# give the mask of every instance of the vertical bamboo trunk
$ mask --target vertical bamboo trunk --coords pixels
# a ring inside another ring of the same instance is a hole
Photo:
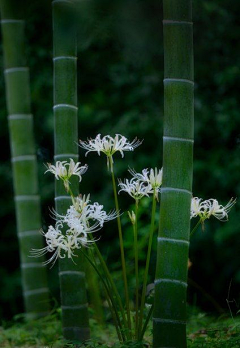
[[[2,21],[1,19],[4,58],[5,62],[5,79],[11,150],[15,199],[15,205],[17,220],[17,226],[20,251],[22,282],[26,313],[29,318],[41,316],[47,314],[49,309],[49,298],[46,271],[42,264],[44,258],[34,259],[29,258],[31,248],[43,248],[43,242],[42,237],[39,232],[41,225],[40,200],[38,192],[37,165],[34,142],[33,125],[33,117],[31,113],[30,100],[29,70],[26,64],[26,59],[24,43],[24,21],[20,15],[22,9],[18,6],[18,2],[13,0],[0,0]]]
[[[66,0],[55,0],[52,2],[53,10],[53,40],[54,56],[53,60],[54,66],[54,107],[55,133],[55,161],[60,160],[60,161],[72,159],[78,161],[78,148],[77,143],[78,139],[77,90],[77,64],[76,27],[74,17],[75,6],[73,2]],[[85,340],[89,338],[88,309],[85,282],[85,274],[83,264],[83,258],[80,253],[74,260],[77,264],[74,264],[71,259],[65,258],[59,260],[59,271],[61,294],[62,317],[63,333],[65,338],[71,340]],[[55,204],[57,212],[64,215],[71,203],[70,197],[66,195],[62,182],[56,180],[55,187]],[[72,181],[71,188],[76,196],[78,193],[78,181]]]
[[[161,194],[160,223],[159,229],[155,289],[155,297],[153,325],[153,347],[186,347],[186,302],[187,280],[187,269],[189,242],[190,218],[190,206],[192,191],[192,173],[194,116],[193,48],[192,25],[192,0],[163,0],[164,14],[163,26],[164,34],[164,114],[163,159],[163,182]]]

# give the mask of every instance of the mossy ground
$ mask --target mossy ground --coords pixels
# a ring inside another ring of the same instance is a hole
[[[26,323],[21,316],[15,317],[13,322],[9,323],[3,322],[0,331],[0,347],[5,348],[18,348],[16,347],[39,348],[80,347],[78,345],[64,341],[61,334],[61,330],[60,311],[58,310],[47,317]],[[233,318],[225,316],[219,317],[209,316],[198,311],[197,313],[191,315],[188,321],[188,347],[208,347],[215,348],[219,347],[228,348],[236,348],[240,347],[240,316]],[[84,347],[92,348],[99,347],[112,347],[116,348],[133,347],[142,347],[142,344],[131,343],[123,345],[118,344],[116,339],[115,330],[111,324],[106,327],[101,327],[91,318],[91,331],[93,339],[86,343]],[[150,347],[151,335],[151,329],[149,326],[146,336],[146,347]]]

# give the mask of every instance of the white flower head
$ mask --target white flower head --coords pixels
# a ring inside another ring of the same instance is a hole
[[[157,200],[158,198],[158,193],[160,192],[160,188],[162,184],[162,169],[152,168],[150,170],[147,168],[142,170],[142,173],[138,173],[134,170],[133,169],[129,169],[130,174],[132,175],[134,179],[138,180],[141,182],[143,182],[151,186],[153,191],[156,198]]]
[[[118,214],[117,212],[113,211],[107,214],[102,205],[96,202],[92,204],[90,202],[90,195],[84,196],[80,196],[74,199],[74,204],[70,206],[65,216],[58,213],[52,209],[52,213],[57,221],[55,227],[49,226],[47,233],[42,232],[43,236],[45,237],[47,246],[38,250],[32,250],[31,254],[35,257],[39,257],[44,255],[48,252],[55,252],[49,260],[44,263],[47,264],[51,262],[55,263],[57,258],[62,258],[67,257],[72,259],[75,256],[74,251],[83,247],[86,247],[90,244],[95,242],[97,240],[88,237],[89,233],[93,233],[102,228],[104,223],[116,218]]]
[[[73,159],[70,159],[70,162],[64,161],[57,161],[55,165],[48,163],[48,168],[45,173],[50,172],[56,176],[54,177],[58,180],[60,179],[64,181],[64,185],[67,191],[68,191],[69,187],[69,181],[70,177],[74,175],[79,177],[79,183],[82,179],[82,175],[87,171],[88,167],[87,165],[81,166],[80,165],[80,161],[75,163]]]
[[[206,215],[206,211],[207,209],[204,201],[201,200],[203,199],[196,197],[192,197],[191,203],[191,207],[190,218],[193,218],[198,216],[201,218],[199,219],[204,219]]]
[[[53,262],[52,266],[53,266],[58,258],[65,258],[67,253],[68,258],[72,258],[72,256],[75,256],[73,251],[72,244],[70,241],[68,236],[63,234],[61,230],[62,227],[63,229],[63,225],[61,222],[57,222],[55,227],[51,226],[50,225],[47,232],[41,231],[42,235],[45,237],[47,246],[41,249],[33,249],[31,252],[31,256],[34,257],[41,257],[49,252],[54,252],[54,253],[50,258],[50,259],[44,262],[44,265]]]
[[[228,219],[228,214],[231,209],[236,202],[236,199],[231,198],[231,199],[227,204],[226,206],[220,205],[216,199],[211,199],[203,201],[203,200],[197,197],[193,197],[191,203],[191,211],[190,218],[198,217],[200,218],[202,222],[207,219],[208,219],[212,216],[216,217],[219,220],[223,221],[227,221]]]
[[[135,179],[135,178],[130,179],[132,180],[125,179],[123,183],[120,179],[118,186],[120,187],[119,194],[122,190],[123,191],[127,193],[133,198],[138,201],[139,200],[143,197],[145,196],[149,196],[149,194],[153,193],[153,191],[151,185],[145,183]]]
[[[124,157],[124,151],[132,151],[142,143],[143,142],[139,141],[136,137],[132,142],[129,142],[127,138],[125,136],[118,134],[115,135],[115,137],[110,137],[112,136],[108,135],[101,137],[101,134],[98,134],[95,139],[90,139],[87,141],[81,141],[80,139],[80,145],[83,149],[87,150],[86,155],[86,157],[89,152],[97,152],[100,156],[101,152],[105,154],[107,156],[107,160],[108,168],[111,161],[112,161],[112,157],[116,152],[120,152],[121,156]]]
[[[228,219],[228,214],[231,209],[236,202],[236,199],[231,198],[229,202],[228,202],[226,206],[220,205],[216,199],[210,199],[204,202],[207,208],[207,218],[210,218],[211,214],[212,215],[221,221],[227,221]]]

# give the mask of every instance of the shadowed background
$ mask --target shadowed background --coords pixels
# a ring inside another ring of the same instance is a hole
[[[163,110],[163,67],[162,8],[160,1],[123,0],[119,1],[80,1],[79,15],[78,93],[79,107],[79,135],[82,140],[100,133],[104,135],[120,133],[132,139],[136,136],[145,142],[132,153],[127,153],[123,161],[119,156],[115,161],[118,177],[126,177],[128,165],[139,171],[147,167],[161,167]],[[194,195],[204,198],[216,198],[225,205],[231,197],[240,197],[239,175],[240,169],[240,107],[239,103],[240,47],[240,29],[238,16],[240,4],[232,0],[222,0],[198,1],[193,2],[195,65],[195,125],[194,176],[193,189]],[[237,312],[240,299],[240,241],[239,202],[230,213],[229,223],[220,222],[213,218],[206,222],[204,232],[198,231],[193,238],[190,249],[190,266],[189,302],[209,312],[229,310],[226,299],[229,300],[233,315]],[[51,1],[40,2],[34,1],[24,1],[26,20],[27,54],[30,68],[32,101],[39,168],[40,190],[42,201],[42,224],[45,229],[51,221],[48,208],[53,206],[54,182],[52,175],[44,175],[44,164],[53,160],[52,68],[52,42]],[[1,139],[0,196],[0,216],[1,220],[0,241],[0,319],[7,320],[23,310],[14,207],[3,68],[2,48],[0,45],[0,135]],[[80,160],[90,166],[84,177],[80,189],[82,193],[91,192],[92,199],[104,204],[107,210],[114,208],[109,175],[106,169],[106,159],[95,154],[84,157],[84,151],[80,149]],[[104,252],[113,271],[119,287],[121,287],[120,264],[117,232],[115,222],[110,222],[101,232],[100,247]],[[125,213],[123,217],[127,253],[130,259],[128,269],[133,266],[132,235],[131,228]],[[53,304],[57,305],[59,298],[57,271],[57,266],[48,271]],[[146,250],[146,241],[144,237],[148,231],[148,214],[143,213],[140,233],[142,248],[140,265],[144,266]],[[119,201],[124,211],[133,202],[122,194]],[[154,280],[155,246],[151,262],[151,280]],[[144,200],[143,205],[150,210],[148,201]]]

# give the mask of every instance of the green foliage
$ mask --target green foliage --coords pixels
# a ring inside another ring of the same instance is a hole
[[[35,348],[45,347],[50,348],[60,348],[64,347],[73,348],[78,346],[76,344],[63,340],[61,333],[61,323],[60,319],[61,311],[57,310],[47,317],[36,320],[26,323],[22,321],[21,315],[15,317],[14,321],[10,323],[6,322],[0,330],[0,346],[3,348],[12,348],[16,347]],[[226,317],[221,317],[217,318],[210,316],[205,313],[201,312],[192,306],[189,310],[190,315],[187,328],[188,336],[188,348],[195,348],[207,347],[216,348],[235,348],[239,347],[240,341],[240,317],[235,317],[234,319]],[[92,338],[80,347],[96,348],[97,347],[115,347],[113,348],[142,347],[139,343],[127,343],[123,345],[116,343],[116,339],[115,328],[111,325],[104,327],[99,327],[95,320],[90,319]],[[151,346],[147,343],[151,338],[151,327],[149,327],[145,338],[146,348]]]

